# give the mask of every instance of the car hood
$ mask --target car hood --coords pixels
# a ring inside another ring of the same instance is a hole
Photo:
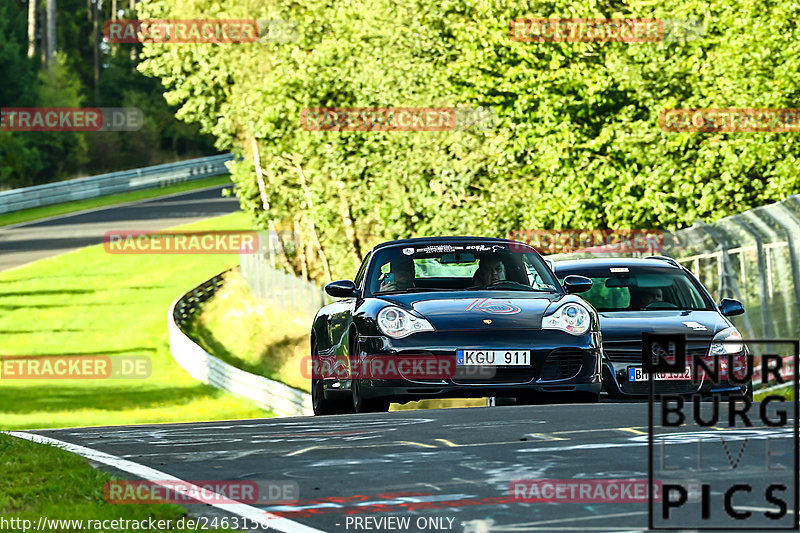
[[[381,296],[382,300],[416,311],[428,320],[436,330],[474,330],[485,329],[485,320],[491,320],[494,328],[529,329],[541,329],[542,319],[546,309],[552,302],[564,297],[562,294],[532,293],[517,291],[471,291],[468,297],[461,295],[456,296],[451,293],[420,293],[389,295]]]
[[[731,325],[716,311],[649,310],[641,311],[598,312],[600,326],[604,343],[618,341],[640,341],[642,332],[664,334],[685,334],[688,338],[700,340],[711,340],[716,333]]]

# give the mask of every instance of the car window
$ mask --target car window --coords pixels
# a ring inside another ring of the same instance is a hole
[[[364,259],[354,279],[354,283],[357,288],[359,288],[364,277],[366,270],[367,265],[371,256],[371,253],[368,253]]]
[[[606,277],[590,277],[593,283],[591,289],[580,295],[585,299],[591,303],[596,309],[613,309],[628,308],[630,305],[631,295],[629,289],[625,287],[614,288],[605,286]]]
[[[506,244],[458,244],[450,245],[419,245],[415,247],[394,247],[376,251],[369,275],[369,286],[372,293],[435,290],[519,290],[561,293],[560,286],[550,270],[539,255],[532,251],[521,251]]]
[[[593,283],[591,289],[580,295],[600,311],[642,311],[675,309],[686,310],[707,310],[711,308],[692,281],[682,270],[651,267],[579,267],[561,268],[557,267],[557,275],[561,280],[568,275],[582,275],[590,278]]]

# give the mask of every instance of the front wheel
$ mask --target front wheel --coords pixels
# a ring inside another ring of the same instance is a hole
[[[322,380],[320,379],[312,379],[312,404],[314,415],[317,416],[335,414],[335,410],[329,401],[325,399],[324,394]]]
[[[311,383],[312,395],[312,406],[314,415],[318,416],[338,414],[344,414],[351,412],[349,404],[346,397],[342,400],[336,400],[326,399],[324,394],[323,379],[312,377]],[[316,343],[312,346],[312,359],[317,353],[317,348]]]
[[[362,386],[359,379],[353,379],[351,383],[351,389],[353,401],[353,408],[356,413],[385,412],[389,410],[389,401],[382,398],[364,398],[363,393]]]

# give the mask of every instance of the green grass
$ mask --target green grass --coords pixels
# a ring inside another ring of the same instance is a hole
[[[0,377],[0,429],[45,428],[251,418],[271,415],[246,401],[196,381],[174,362],[169,352],[166,317],[169,304],[182,293],[239,262],[237,255],[111,255],[98,245],[43,260],[0,274],[0,355],[40,356],[45,355],[116,355],[148,356],[152,362],[152,373],[148,379],[82,379],[19,380]],[[193,230],[248,229],[244,213],[236,213],[181,227]]]
[[[310,393],[310,381],[303,374],[301,366],[310,353],[309,338],[312,317],[299,312],[281,309],[270,301],[263,301],[253,297],[237,269],[226,275],[225,283],[187,324],[186,329],[190,336],[210,353],[241,369],[273,379]]]
[[[782,396],[783,397],[790,401],[794,399],[793,384],[789,384],[784,387],[773,390],[767,392],[763,392],[756,390],[754,392],[754,401],[762,400],[765,396],[772,395]]]
[[[28,222],[40,219],[94,208],[147,199],[161,196],[219,185],[231,184],[229,175],[222,175],[168,186],[160,188],[142,190],[59,204],[28,209],[0,215],[0,227],[24,222]]]
[[[119,505],[106,502],[103,493],[105,484],[115,478],[105,472],[93,469],[84,458],[52,446],[37,444],[0,433],[0,464],[3,474],[0,478],[0,516],[7,521],[13,519],[29,520],[34,524],[29,531],[36,527],[41,516],[52,519],[114,520],[118,519],[145,520],[151,517],[155,520],[170,520],[173,525],[186,513],[185,508],[172,504],[133,504]],[[77,531],[81,529],[50,526],[46,531]],[[101,529],[83,527],[85,531],[105,531]],[[165,531],[190,531],[171,528]],[[21,531],[21,526],[12,530]]]

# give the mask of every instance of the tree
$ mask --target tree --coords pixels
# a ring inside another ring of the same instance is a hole
[[[793,22],[800,13],[800,6],[760,0],[743,0],[724,6],[681,0],[631,6],[608,0],[587,4],[572,0],[549,3],[490,0],[426,2],[419,0],[357,0],[347,3],[302,1],[284,5],[258,6],[248,0],[234,0],[222,6],[211,0],[152,0],[141,5],[141,16],[159,18],[257,18],[297,20],[301,29],[297,43],[177,46],[162,44],[145,44],[140,71],[163,80],[169,103],[180,107],[177,116],[216,136],[218,148],[246,156],[252,137],[257,140],[268,188],[268,211],[260,197],[252,158],[245,157],[232,168],[242,205],[257,225],[290,228],[296,218],[313,221],[321,250],[330,260],[332,277],[352,275],[359,247],[398,237],[464,233],[504,236],[514,229],[569,228],[681,228],[699,219],[710,221],[797,192],[796,160],[800,151],[796,134],[722,134],[665,132],[658,125],[661,110],[676,107],[794,107],[800,94],[791,72],[800,48]],[[493,131],[405,132],[321,132],[302,129],[299,118],[304,107],[483,106],[495,112],[499,121]],[[706,34],[699,40],[644,43],[527,43],[509,39],[509,21],[523,17],[699,19],[706,27]],[[323,280],[325,270],[307,258],[309,276]],[[309,229],[299,248],[317,241]],[[352,225],[342,208],[345,201]]]

